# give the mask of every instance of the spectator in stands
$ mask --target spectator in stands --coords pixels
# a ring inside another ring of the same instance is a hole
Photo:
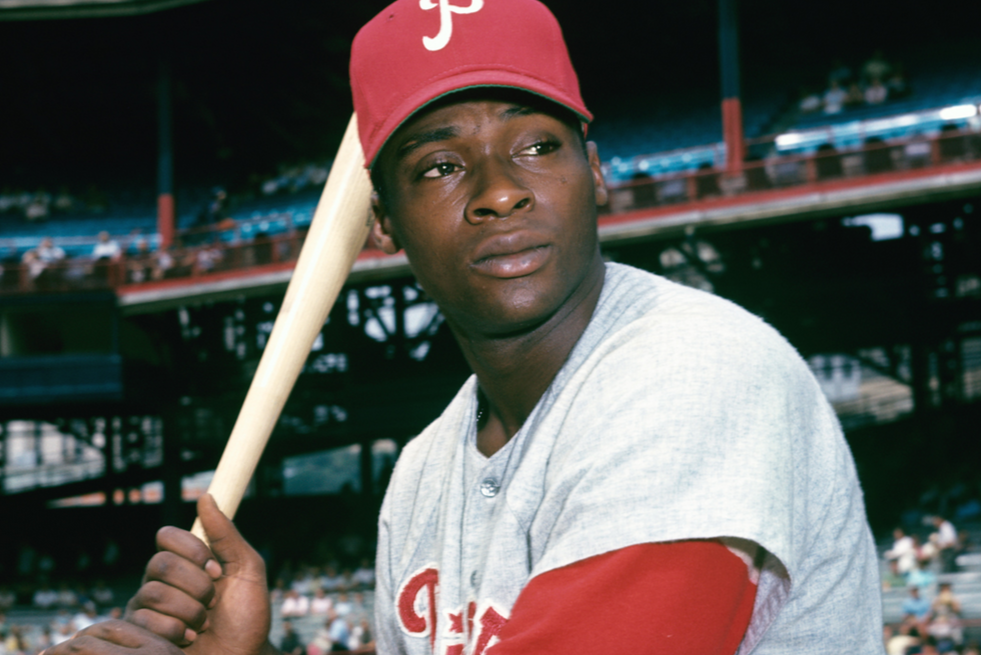
[[[57,623],[55,632],[52,636],[52,645],[56,645],[71,638],[74,632],[71,622]]]
[[[58,603],[58,593],[46,582],[42,582],[40,586],[34,594],[32,601],[34,606],[39,609],[47,610],[52,608]]]
[[[863,77],[866,81],[870,81],[876,78],[881,80],[888,78],[892,68],[890,64],[885,58],[881,49],[877,49],[873,54],[863,65],[862,70]]]
[[[899,574],[905,576],[916,566],[916,552],[913,538],[905,534],[902,528],[898,527],[893,531],[894,542],[892,548],[885,553],[885,559],[896,562]]]
[[[320,583],[323,588],[329,592],[341,590],[344,586],[344,580],[336,571],[335,566],[328,565],[325,569],[324,575],[320,578]]]
[[[930,611],[930,603],[925,599],[920,596],[920,588],[914,585],[910,585],[909,590],[909,597],[905,599],[902,605],[902,612],[907,617],[912,617],[918,621],[922,621],[926,618]]]
[[[823,105],[822,97],[819,93],[802,86],[800,93],[800,99],[798,107],[800,112],[806,114],[813,113],[821,109]]]
[[[310,614],[317,615],[327,615],[329,611],[333,606],[333,601],[326,593],[323,588],[318,587],[314,593],[314,597],[310,600],[309,609]]]
[[[194,260],[193,271],[195,275],[206,274],[216,269],[224,257],[224,252],[220,245],[216,243],[214,244],[201,246],[196,251],[194,255]]]
[[[52,206],[55,211],[61,213],[70,213],[75,207],[75,200],[69,193],[67,188],[62,186],[53,201]]]
[[[374,638],[369,621],[365,618],[362,618],[357,626],[352,630],[351,645],[353,650],[369,650],[373,651],[375,647]]]
[[[346,593],[340,593],[337,602],[334,607],[337,615],[343,617],[347,616],[353,611],[353,606],[351,602],[349,602],[348,597]]]
[[[874,77],[865,90],[864,95],[864,102],[869,105],[876,105],[884,103],[888,97],[888,90],[879,77]]]
[[[981,655],[981,644],[976,640],[971,640],[966,646],[961,655]]]
[[[841,113],[848,95],[841,87],[837,81],[833,81],[824,95],[823,101],[824,113],[830,115]]]
[[[892,99],[901,99],[909,95],[910,90],[901,65],[897,64],[893,69],[892,73],[886,80],[886,86],[888,90],[888,97]]]
[[[99,579],[91,591],[91,599],[100,607],[107,607],[113,604],[114,600],[114,592],[106,584],[104,580]]]
[[[98,616],[96,607],[94,603],[90,601],[84,605],[83,609],[74,616],[72,620],[76,631],[84,629],[92,625],[105,619],[105,617]]]
[[[907,576],[907,584],[911,586],[915,586],[921,589],[929,587],[936,583],[936,575],[928,568],[931,562],[918,562],[916,566]]]
[[[844,108],[851,109],[858,108],[864,104],[864,96],[861,86],[856,82],[852,82],[849,86],[844,102]]]
[[[4,641],[3,645],[7,655],[27,655],[31,652],[29,644],[24,637],[20,626],[16,625],[12,625],[9,630],[7,637]]]
[[[270,602],[275,603],[284,599],[287,590],[286,587],[286,580],[282,577],[277,578],[273,588],[270,592]]]
[[[41,634],[35,646],[35,652],[41,653],[42,652],[53,645],[52,631],[50,626],[44,625],[41,630]]]
[[[371,564],[371,560],[367,558],[363,558],[360,565],[355,571],[353,575],[353,582],[360,589],[373,588],[375,583],[375,575],[374,568]]]
[[[224,188],[220,187],[215,187],[211,193],[211,197],[209,201],[199,214],[195,222],[195,227],[213,225],[220,223],[222,219],[226,217],[228,196]]]
[[[101,231],[98,235],[98,240],[92,252],[92,258],[98,261],[102,260],[107,261],[117,261],[122,255],[122,251],[118,242],[111,239],[108,231]]]
[[[39,244],[33,251],[36,255],[38,259],[46,264],[56,263],[66,258],[65,250],[55,245],[51,237],[44,237]]]
[[[59,588],[57,596],[57,605],[62,608],[71,608],[75,607],[79,604],[79,600],[77,596],[67,583],[62,583]]]
[[[928,636],[923,639],[919,650],[920,655],[938,655],[939,653],[937,640],[933,636]]]
[[[939,652],[946,653],[953,651],[955,647],[963,643],[963,628],[958,617],[948,614],[943,614],[933,618],[930,622],[927,628],[927,634],[935,640]]]
[[[0,585],[0,626],[3,622],[2,617],[3,613],[13,608],[16,603],[16,594],[6,585]]]
[[[151,268],[151,279],[156,280],[164,279],[175,266],[175,260],[169,249],[159,249],[153,254]]]
[[[153,262],[153,255],[149,250],[149,246],[146,240],[141,238],[136,242],[136,253],[126,258],[127,281],[137,283],[146,281],[150,278]]]
[[[917,566],[920,570],[928,570],[931,563],[936,553],[935,546],[928,540],[926,544],[922,543],[918,535],[913,534],[913,539],[916,556]]]
[[[299,594],[295,589],[290,589],[286,594],[280,609],[281,616],[286,617],[299,617],[307,615],[310,610],[310,600],[304,595]]]
[[[329,630],[329,622],[317,630],[314,637],[307,646],[306,655],[323,655],[331,651],[333,644],[330,637]]]
[[[25,219],[31,222],[43,220],[49,217],[50,211],[51,196],[45,192],[43,188],[34,195],[29,204],[25,207],[24,212]]]
[[[348,644],[351,634],[350,627],[345,619],[339,616],[335,610],[331,610],[328,615],[329,634],[332,644],[332,651],[336,652],[348,650]]]
[[[939,551],[939,557],[942,567],[942,572],[952,572],[956,571],[956,564],[955,560],[958,543],[958,535],[956,529],[950,521],[941,516],[934,516],[933,523],[937,530],[937,535],[936,544]]]
[[[283,621],[283,627],[284,633],[279,648],[286,655],[303,655],[304,649],[302,644],[290,621]]]
[[[300,595],[307,595],[311,594],[315,586],[313,577],[311,575],[309,569],[304,569],[296,573],[290,587],[294,591]]]
[[[907,585],[907,581],[905,577],[899,573],[897,561],[893,560],[888,562],[889,570],[882,576],[882,585],[884,590],[903,587]]]
[[[931,610],[934,615],[940,615],[947,614],[957,616],[961,616],[961,601],[952,593],[952,585],[949,581],[940,583],[938,592],[931,605]]]
[[[47,286],[57,278],[54,266],[66,258],[64,250],[53,244],[51,237],[44,237],[36,248],[27,251],[21,259],[27,270],[28,282],[43,287]],[[38,560],[39,571],[43,559],[43,557]]]

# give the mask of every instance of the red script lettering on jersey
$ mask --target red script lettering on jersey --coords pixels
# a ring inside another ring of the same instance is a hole
[[[436,654],[436,637],[441,623],[446,631],[441,655],[462,655],[465,651],[475,655],[483,655],[506,624],[508,619],[508,612],[490,603],[480,603],[470,602],[467,608],[465,621],[463,608],[446,612],[445,623],[438,620],[437,601],[439,594],[439,573],[435,566],[427,565],[419,570],[400,586],[397,596],[398,617],[401,629],[410,636],[429,637],[432,652]],[[472,646],[468,652],[465,646]]]

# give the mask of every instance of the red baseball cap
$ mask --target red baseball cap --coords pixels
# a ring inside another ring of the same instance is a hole
[[[522,89],[549,99],[573,111],[585,124],[593,119],[581,97],[579,86],[558,22],[548,9],[536,0],[397,0],[363,27],[353,40],[350,69],[354,105],[367,167],[371,167],[384,144],[394,131],[416,111],[446,94],[472,87],[504,87]]]

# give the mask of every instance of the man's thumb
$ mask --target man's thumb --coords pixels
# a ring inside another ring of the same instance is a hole
[[[198,516],[210,543],[211,549],[226,575],[230,575],[243,568],[247,568],[255,565],[256,553],[244,539],[230,520],[223,514],[210,494],[204,494],[199,499],[197,503]]]

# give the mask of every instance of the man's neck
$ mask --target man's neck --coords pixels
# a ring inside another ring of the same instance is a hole
[[[478,448],[485,455],[490,456],[504,446],[520,429],[569,356],[591,319],[603,287],[605,268],[602,260],[598,260],[594,270],[584,279],[581,292],[576,294],[553,316],[535,329],[517,336],[505,338],[471,338],[458,334],[458,340],[464,355],[477,377],[483,400],[484,414],[478,425]]]

